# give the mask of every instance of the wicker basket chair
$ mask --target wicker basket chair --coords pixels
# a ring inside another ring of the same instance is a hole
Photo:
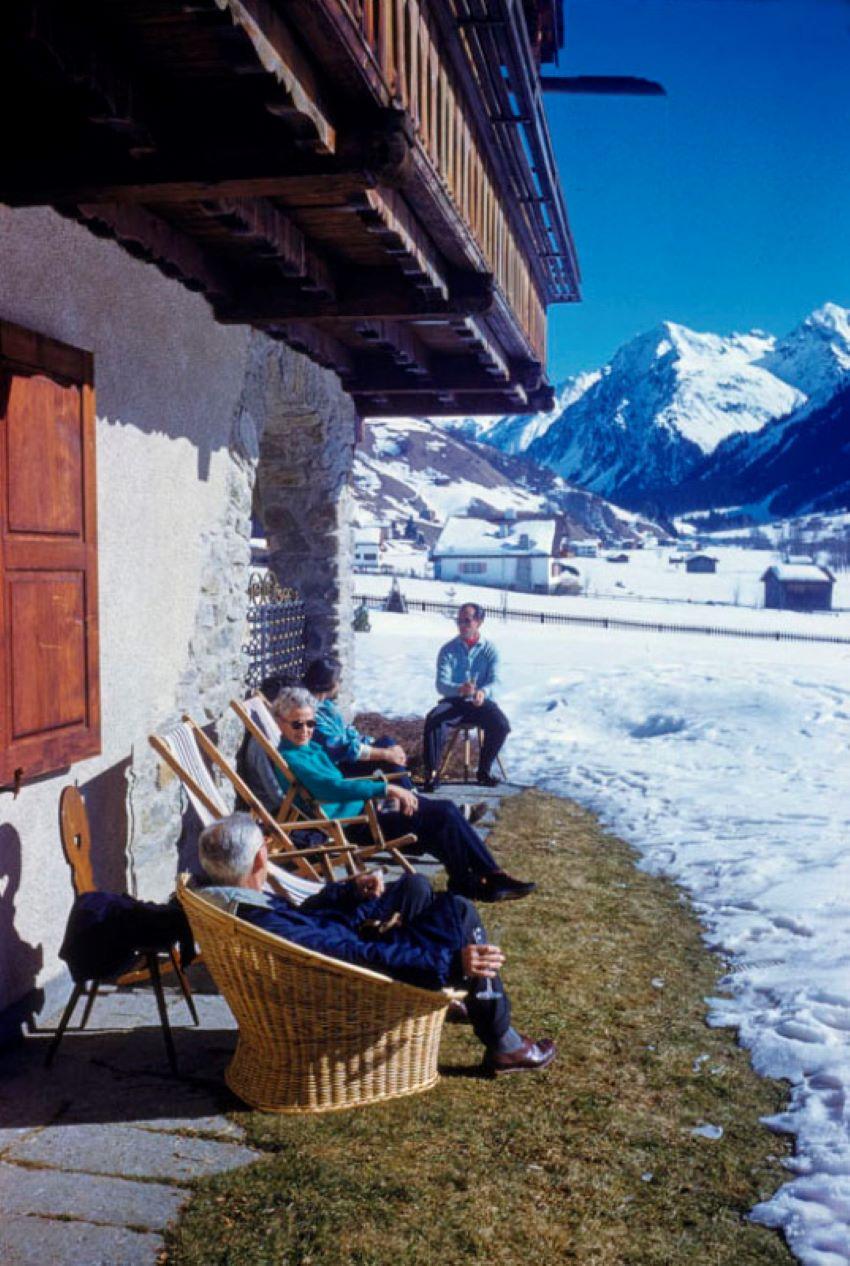
[[[369,969],[350,965],[298,946],[228,914],[187,886],[183,879],[177,893],[214,980],[239,1024],[238,1046],[224,1077],[233,1092],[253,1108],[287,1114],[313,1114],[359,1106],[425,1091],[436,1083],[439,1045],[446,1008],[457,992],[426,990],[399,983]]]

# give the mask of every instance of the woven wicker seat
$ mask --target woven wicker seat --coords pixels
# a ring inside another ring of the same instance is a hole
[[[437,1062],[440,1037],[446,1009],[454,993],[426,990],[399,983],[368,969],[343,963],[293,944],[226,913],[181,882],[177,892],[211,974],[239,1024],[239,1041],[224,1078],[237,1096],[254,1108],[283,1113],[316,1113],[368,1104],[424,1091],[438,1081]]]

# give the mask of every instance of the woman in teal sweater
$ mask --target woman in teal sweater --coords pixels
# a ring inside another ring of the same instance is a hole
[[[385,782],[381,777],[346,779],[312,737],[315,727],[315,702],[309,692],[301,688],[284,688],[272,706],[282,734],[279,750],[295,777],[331,818],[359,816],[367,800],[380,797],[390,803],[378,813],[381,826],[388,839],[412,831],[418,838],[417,850],[434,856],[445,866],[451,892],[481,901],[516,900],[528,895],[537,885],[515,879],[502,870],[489,850],[452,802],[422,798],[401,785]],[[352,843],[371,843],[371,836],[365,824],[349,827],[347,834]],[[275,771],[284,791],[289,790],[284,773]]]

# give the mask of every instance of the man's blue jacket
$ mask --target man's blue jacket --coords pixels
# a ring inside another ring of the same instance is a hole
[[[471,679],[477,688],[483,691],[486,698],[492,698],[498,680],[499,662],[498,651],[493,643],[481,638],[470,647],[460,635],[441,646],[437,659],[436,684],[437,693],[444,698],[459,697],[459,687]]]
[[[225,899],[216,901],[245,921],[303,947],[349,963],[373,969],[396,979],[422,988],[438,989],[461,977],[460,951],[465,943],[460,904],[448,893],[437,894],[429,906],[407,923],[379,940],[365,940],[357,931],[361,923],[379,913],[380,897],[357,903],[355,890],[350,882],[327,884],[322,892],[299,907],[292,906],[285,899],[246,889],[214,889],[207,892],[225,894]]]

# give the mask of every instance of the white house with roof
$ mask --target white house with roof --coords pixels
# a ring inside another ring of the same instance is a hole
[[[565,564],[559,559],[557,548],[559,527],[557,518],[537,518],[495,521],[479,518],[453,516],[448,519],[432,551],[435,578],[445,581],[464,581],[480,585],[530,592],[548,593],[556,589]]]
[[[364,571],[378,571],[380,566],[380,558],[382,539],[382,529],[379,524],[355,527],[353,532],[354,544],[354,560],[355,566]]]

